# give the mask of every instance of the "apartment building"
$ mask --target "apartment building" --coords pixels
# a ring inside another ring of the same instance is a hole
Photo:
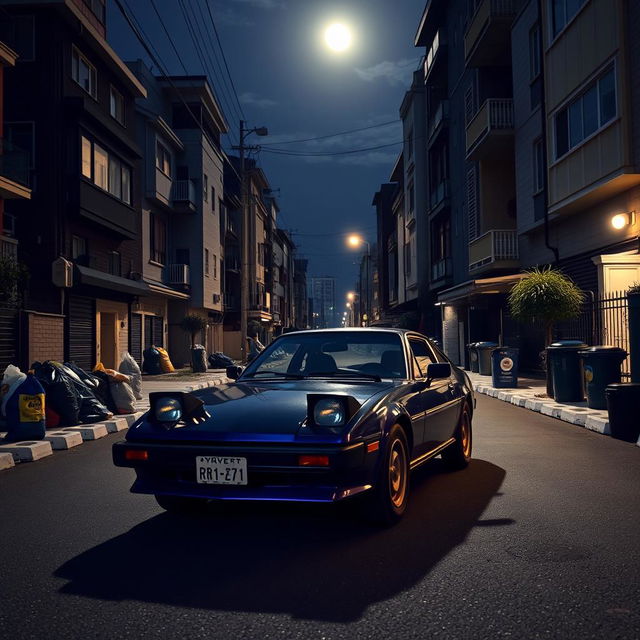
[[[305,329],[309,327],[309,300],[307,290],[307,278],[308,260],[294,257],[294,321],[293,326],[299,329]]]
[[[338,313],[336,308],[335,287],[335,278],[326,276],[324,277],[311,277],[311,308],[312,316],[310,324],[313,329],[321,329],[334,327],[338,325]]]

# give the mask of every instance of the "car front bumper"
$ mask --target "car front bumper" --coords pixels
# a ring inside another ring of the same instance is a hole
[[[136,472],[136,479],[130,490],[134,493],[171,495],[222,500],[264,500],[318,502],[334,502],[366,491],[372,486],[379,450],[368,452],[367,443],[363,442],[347,445],[282,445],[212,444],[170,444],[119,442],[113,445],[113,461],[116,466],[133,468]],[[196,460],[197,456],[216,456],[243,457],[247,459],[248,484],[242,485],[201,484],[196,481]],[[298,460],[303,455],[322,455],[328,457],[329,466],[300,466]],[[147,452],[147,460],[127,460],[124,453],[132,450]]]

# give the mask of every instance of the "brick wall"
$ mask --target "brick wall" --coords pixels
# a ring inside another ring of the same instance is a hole
[[[35,361],[54,360],[63,361],[64,357],[64,318],[60,316],[44,315],[28,313],[28,334],[29,356],[29,364]]]

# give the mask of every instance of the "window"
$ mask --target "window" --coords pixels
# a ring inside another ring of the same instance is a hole
[[[111,155],[109,158],[109,172],[108,189],[110,193],[120,199],[121,199],[122,189],[122,184],[121,163]]]
[[[150,212],[150,260],[164,266],[166,262],[166,243],[167,238],[166,223],[164,219],[154,212]]]
[[[97,99],[97,77],[95,67],[74,47],[72,51],[72,78],[88,93],[95,99]]]
[[[169,152],[166,147],[159,142],[157,142],[156,147],[156,167],[169,177],[171,177],[171,157]]]
[[[407,142],[408,147],[407,148],[408,153],[408,157],[410,160],[413,156],[413,128],[411,128],[408,133],[406,142]]]
[[[216,194],[215,187],[211,186],[211,206],[212,212],[215,212]]]
[[[117,198],[127,204],[131,204],[131,169],[116,157],[110,154],[103,148],[82,135],[81,140],[81,165],[82,176],[92,181],[97,186],[110,193]]]
[[[129,167],[123,164],[121,168],[122,170],[122,200],[127,204],[131,205],[131,171]]]
[[[404,248],[405,272],[407,276],[411,274],[411,265],[412,261],[411,250],[411,241],[405,243]]]
[[[544,156],[543,139],[537,139],[533,145],[533,167],[534,175],[533,184],[534,194],[543,190],[544,186],[544,173],[546,170],[546,165]]]
[[[208,177],[205,173],[203,176],[203,198],[206,203],[208,200]]]
[[[14,51],[18,54],[16,63],[35,61],[35,24],[34,16],[30,15],[7,15],[0,21],[0,41],[4,42]]]
[[[105,190],[108,190],[108,155],[106,151],[98,145],[94,143],[94,181],[96,185]]]
[[[408,216],[409,218],[413,217],[414,213],[415,203],[415,190],[413,181],[409,183],[408,190]]]
[[[529,32],[529,44],[530,66],[530,79],[533,80],[540,74],[541,68],[541,34],[540,27],[537,23]]]
[[[580,144],[586,139],[616,117],[617,108],[615,77],[615,69],[611,66],[606,72],[568,105],[558,112],[555,117],[555,155],[556,159],[561,157]]]
[[[577,14],[580,9],[586,2],[586,0],[550,0],[551,8],[551,20],[552,36],[555,38],[573,18]]]
[[[18,150],[26,153],[27,157],[25,163],[29,169],[34,169],[35,151],[35,147],[34,122],[5,122],[4,127],[4,140],[12,145]]]
[[[92,149],[91,142],[86,137],[82,136],[81,141],[82,151],[82,175],[90,179],[92,178]]]
[[[109,254],[109,263],[108,268],[111,275],[117,276],[121,276],[121,256],[119,252],[115,251],[111,251]]]
[[[213,263],[212,261],[213,270],[213,275],[214,279],[217,279],[218,275],[217,257],[214,253],[213,258]]]
[[[205,248],[204,251],[205,269],[205,275],[209,277],[209,250]]]
[[[110,89],[110,115],[121,124],[125,125],[125,108],[124,99],[121,93],[120,93],[112,86]]]
[[[77,259],[78,257],[87,255],[87,243],[85,238],[79,236],[73,235],[71,245],[71,255],[72,259]]]
[[[414,358],[414,377],[426,377],[427,369],[428,364],[437,362],[431,351],[431,350],[425,341],[417,339],[410,339],[409,342]]]

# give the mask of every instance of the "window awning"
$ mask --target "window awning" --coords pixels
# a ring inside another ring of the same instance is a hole
[[[190,294],[176,290],[166,285],[157,282],[145,281],[150,291],[146,294],[148,295],[156,293],[162,295],[173,298],[186,300],[190,298]]]
[[[146,283],[117,276],[94,269],[76,264],[75,266],[80,276],[80,280],[81,284],[118,292],[136,296],[149,295],[150,291]]]
[[[508,293],[513,286],[527,274],[519,273],[499,277],[471,280],[442,291],[438,294],[438,302],[444,304],[457,302],[480,295],[486,295],[504,293]]]

